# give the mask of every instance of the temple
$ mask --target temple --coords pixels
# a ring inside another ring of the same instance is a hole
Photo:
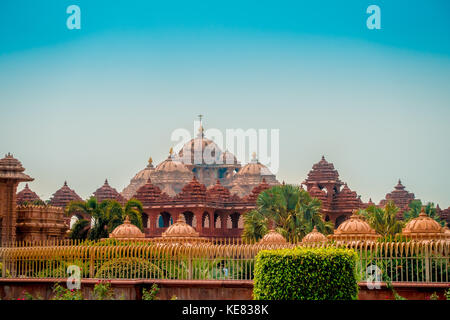
[[[231,194],[235,194],[241,198],[250,194],[255,187],[262,183],[263,179],[271,186],[279,184],[274,174],[263,164],[258,161],[256,153],[253,153],[252,160],[247,164],[242,166],[233,154],[227,151],[223,152],[215,142],[205,137],[203,126],[200,125],[197,137],[185,143],[177,155],[173,151],[171,147],[168,157],[154,168],[152,158],[150,158],[147,167],[140,171],[131,179],[130,184],[120,193],[124,198],[128,200],[136,196],[137,190],[145,184],[150,178],[154,185],[158,187],[169,196],[173,197],[180,193],[185,185],[188,184],[194,176],[199,182],[207,187],[213,186],[218,179],[221,185],[230,190]]]
[[[302,184],[310,194],[311,196],[319,199],[322,203],[321,211],[326,222],[327,221],[332,221],[335,225],[335,229],[344,221],[352,215],[353,210],[363,208],[364,204],[356,192],[351,190],[346,183],[342,182],[339,178],[339,174],[332,163],[328,163],[323,155],[322,158],[318,163],[314,164],[306,179]]]
[[[392,201],[399,209],[397,216],[399,219],[403,219],[403,213],[409,210],[409,205],[411,201],[416,200],[414,194],[408,192],[402,184],[400,178],[397,184],[394,189],[391,193],[386,194],[385,199],[381,200],[379,204],[380,207],[384,207],[388,201]]]
[[[144,210],[143,222],[144,226],[144,231],[147,237],[159,237],[182,215],[187,224],[195,228],[200,237],[227,237],[236,238],[240,237],[243,227],[243,214],[249,210],[255,208],[257,198],[260,192],[270,187],[263,179],[259,185],[254,188],[250,194],[242,198],[235,194],[231,194],[229,190],[222,185],[219,179],[217,179],[215,185],[208,188],[199,182],[194,175],[191,181],[182,188],[181,192],[173,196],[171,196],[164,192],[149,179],[146,184],[139,188],[135,196],[136,199],[142,202]]]
[[[26,171],[25,170],[19,160],[15,159],[11,154],[7,154],[4,159],[0,159],[0,241],[1,245],[18,241],[31,241],[40,240],[61,239],[65,237],[68,227],[64,222],[63,212],[61,208],[44,205],[34,205],[33,202],[41,200],[34,192],[30,190],[27,183],[23,190],[17,194],[17,187],[20,182],[29,182],[35,180],[22,172]]]
[[[215,142],[205,137],[203,127],[201,124],[197,137],[187,142],[177,154],[170,149],[168,157],[155,167],[151,157],[146,167],[135,175],[121,193],[109,185],[108,180],[92,193],[99,203],[105,200],[115,200],[123,204],[134,197],[143,204],[143,233],[145,237],[161,237],[174,222],[181,219],[204,239],[217,237],[236,238],[241,236],[243,229],[243,214],[256,207],[257,196],[264,190],[280,184],[275,176],[264,164],[260,163],[255,152],[250,163],[243,165],[228,151],[222,152]],[[63,211],[71,201],[83,201],[80,196],[64,182],[63,186],[53,194],[50,200],[44,203],[28,184],[16,195],[18,183],[34,181],[31,177],[25,174],[21,163],[10,154],[0,160],[0,243],[7,241],[26,241],[64,238],[69,227],[79,218],[92,219],[84,213],[74,213],[72,217],[65,217]],[[314,197],[321,201],[321,212],[325,221],[331,221],[337,229],[357,210],[375,204],[371,199],[365,204],[360,196],[341,180],[335,167],[322,156],[321,160],[314,165],[301,185]],[[378,203],[379,208],[391,200],[399,209],[398,219],[401,219],[415,195],[407,191],[399,180],[393,191]],[[450,207],[443,210],[438,205],[436,209],[439,216],[448,222],[450,215]]]

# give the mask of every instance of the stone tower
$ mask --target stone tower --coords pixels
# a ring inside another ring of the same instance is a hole
[[[2,245],[7,243],[16,241],[16,227],[17,219],[16,196],[17,187],[20,182],[24,182],[33,181],[34,179],[23,173],[25,170],[19,160],[15,159],[9,152],[3,159],[0,159],[0,238],[0,242]]]

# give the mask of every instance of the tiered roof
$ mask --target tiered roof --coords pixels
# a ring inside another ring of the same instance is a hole
[[[270,185],[266,183],[266,181],[267,180],[263,179],[261,184],[255,187],[250,194],[242,199],[245,202],[256,203],[256,201],[258,197],[261,192],[270,188]]]
[[[116,189],[112,188],[109,184],[107,179],[106,178],[104,185],[96,190],[93,194],[96,199],[100,203],[105,200],[116,200],[121,203],[124,203],[125,201],[124,197],[118,193]]]
[[[221,184],[219,179],[217,179],[217,181],[215,185],[207,189],[207,197],[208,201],[224,202],[228,202],[230,199],[231,195],[229,190],[223,186]]]
[[[199,183],[195,176],[194,176],[191,182],[184,186],[181,192],[175,197],[175,201],[180,202],[197,202],[201,203],[206,202],[206,189],[205,185]]]
[[[339,173],[335,169],[333,164],[326,161],[324,156],[322,156],[322,159],[317,163],[313,165],[312,170],[308,174],[308,176],[304,183],[306,184],[311,183],[335,183],[340,185],[342,184],[339,178]]]
[[[335,210],[342,211],[348,211],[352,212],[354,209],[358,209],[362,207],[362,202],[360,198],[355,191],[352,191],[348,186],[346,182],[344,186],[342,189],[339,193],[338,192],[333,200],[333,206]]]
[[[65,180],[63,187],[58,190],[55,192],[50,200],[50,205],[59,207],[64,208],[65,208],[70,201],[82,201],[81,197],[78,196],[75,191],[69,188],[66,181]]]
[[[29,188],[28,183],[24,186],[26,187],[21,191],[17,193],[16,202],[18,205],[26,203],[31,203],[35,201],[39,201],[41,200],[38,195]]]
[[[399,213],[403,212],[408,210],[408,206],[411,201],[415,199],[415,195],[413,193],[409,193],[402,184],[400,178],[398,182],[398,183],[394,188],[394,190],[390,193],[386,194],[386,195],[385,199],[381,200],[379,204],[381,206],[385,206],[388,201],[393,201],[395,205],[399,208]]]
[[[12,154],[8,153],[3,159],[0,159],[0,179],[6,179],[15,180],[19,182],[33,181],[34,179],[27,175],[23,173],[25,170],[22,165],[20,161],[14,158]]]
[[[134,197],[141,202],[145,206],[156,204],[166,203],[171,201],[171,198],[167,194],[162,192],[159,187],[152,184],[151,179],[148,179],[147,183],[138,189]]]

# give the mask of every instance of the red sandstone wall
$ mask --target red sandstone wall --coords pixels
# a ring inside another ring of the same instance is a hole
[[[149,288],[153,283],[157,283],[160,289],[158,297],[162,300],[168,300],[174,295],[180,300],[251,300],[253,285],[251,281],[200,281],[178,280],[159,280],[155,281],[145,280],[117,280],[112,282],[116,299],[134,300],[141,299],[142,287]],[[23,297],[22,292],[25,290],[34,296],[38,295],[46,299],[50,299],[52,295],[51,289],[55,281],[50,279],[0,279],[0,299],[7,300]],[[404,283],[398,283],[395,287],[398,294],[410,300],[428,300],[435,291],[439,295],[440,299],[445,299],[444,294],[445,290],[450,288],[450,283],[437,285]],[[369,290],[364,283],[360,283],[359,300],[380,300],[393,299],[392,291],[383,286],[377,290]],[[83,296],[88,299],[92,299],[92,290],[97,280],[82,280],[82,286]],[[62,285],[66,282],[62,280]]]

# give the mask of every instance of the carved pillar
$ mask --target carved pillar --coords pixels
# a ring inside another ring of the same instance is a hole
[[[194,226],[197,232],[202,236],[203,234],[203,230],[202,219],[203,211],[199,209],[200,210],[196,210],[193,212],[196,219],[196,226]]]
[[[2,194],[0,198],[1,199],[0,204],[1,230],[1,240],[3,244],[16,241],[16,224],[17,220],[16,201],[16,192],[18,184],[15,180],[0,179],[0,193]]]

